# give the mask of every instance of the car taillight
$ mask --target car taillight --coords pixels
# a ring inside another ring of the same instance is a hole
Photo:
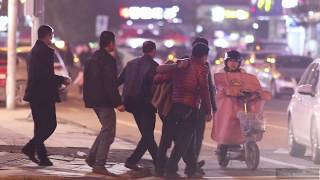
[[[0,79],[6,79],[6,74],[0,74]]]

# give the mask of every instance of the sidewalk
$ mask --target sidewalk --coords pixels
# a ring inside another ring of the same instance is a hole
[[[84,160],[91,145],[95,139],[96,133],[82,126],[59,120],[57,128],[55,132],[46,142],[48,149],[49,158],[53,161],[54,166],[50,167],[40,167],[28,160],[20,151],[22,147],[33,136],[33,121],[27,118],[30,111],[28,108],[23,108],[11,111],[1,108],[0,111],[1,116],[0,119],[0,179],[86,179],[113,179],[110,177],[102,176],[91,173],[91,168],[85,164]],[[157,179],[150,177],[150,170],[153,165],[150,156],[142,160],[143,166],[148,168],[138,172],[131,171],[124,167],[123,163],[130,154],[135,145],[121,139],[116,138],[111,148],[108,160],[108,164],[105,166],[112,172],[121,176],[117,179]]]

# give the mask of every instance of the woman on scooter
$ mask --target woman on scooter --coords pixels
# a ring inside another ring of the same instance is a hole
[[[216,88],[216,96],[217,110],[214,115],[214,119],[212,131],[211,136],[213,140],[217,142],[218,146],[217,149],[217,153],[218,157],[225,157],[225,155],[220,156],[222,155],[218,153],[226,153],[227,148],[240,148],[240,144],[244,143],[244,138],[241,132],[240,123],[238,119],[236,114],[238,109],[238,106],[235,98],[226,95],[223,89]],[[240,53],[235,50],[230,50],[225,55],[224,61],[225,67],[218,73],[246,73],[241,67],[242,58]]]

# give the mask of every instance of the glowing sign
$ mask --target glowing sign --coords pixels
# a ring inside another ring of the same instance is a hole
[[[180,10],[181,9],[177,6],[173,6],[168,8],[156,7],[142,7],[132,6],[134,7],[129,7],[121,8],[119,12],[121,17],[126,19],[139,20],[139,19],[144,20],[149,20],[153,19],[158,20],[164,19],[168,20],[176,18],[178,13]]]
[[[249,18],[250,17],[250,13],[248,11],[240,9],[226,9],[222,7],[218,6],[211,8],[211,17],[212,21],[217,22],[221,22],[225,19],[233,19],[244,20]]]
[[[251,5],[250,9],[251,15],[252,17],[263,16],[277,16],[282,15],[282,5],[283,1],[281,0],[251,0]],[[285,3],[285,5],[288,5],[286,1]],[[287,0],[288,1],[290,1],[292,1],[291,0]],[[293,1],[297,1],[296,0],[292,0]]]
[[[271,9],[274,3],[273,1],[275,0],[258,0],[257,5],[257,6],[260,10],[263,9],[264,9],[265,12],[270,12]]]

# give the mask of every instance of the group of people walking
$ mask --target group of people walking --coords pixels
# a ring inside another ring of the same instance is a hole
[[[142,49],[143,55],[129,62],[118,77],[116,60],[112,53],[115,49],[115,34],[109,31],[105,31],[100,34],[99,44],[100,48],[94,53],[84,67],[83,97],[86,107],[94,110],[102,126],[100,131],[93,144],[85,161],[92,168],[94,173],[102,174],[110,176],[117,176],[105,169],[105,164],[108,158],[108,153],[115,137],[116,129],[116,109],[121,112],[127,111],[132,114],[141,134],[141,138],[134,151],[125,163],[125,167],[135,170],[142,169],[138,164],[143,155],[148,151],[153,159],[155,170],[155,175],[173,178],[179,177],[178,170],[178,164],[181,158],[186,163],[185,174],[189,177],[200,177],[204,175],[202,167],[206,162],[199,158],[206,122],[214,120],[213,115],[217,110],[214,97],[215,92],[207,60],[209,51],[208,42],[205,38],[196,38],[192,45],[190,57],[187,55],[176,62],[169,61],[159,66],[154,60],[157,51],[156,44],[151,41],[144,41]],[[38,29],[38,40],[32,49],[28,69],[28,85],[26,91],[25,100],[30,102],[34,123],[34,136],[22,151],[26,155],[34,162],[46,167],[53,165],[47,155],[44,142],[54,131],[57,125],[55,113],[55,103],[59,101],[59,88],[62,84],[69,85],[71,79],[54,75],[53,66],[53,50],[50,45],[53,34],[53,30],[50,26],[44,25]],[[240,72],[240,59],[231,54],[227,59],[225,71],[233,72]],[[157,111],[163,125],[161,139],[158,147],[154,137],[154,133]],[[219,133],[219,128],[215,128],[214,136]],[[167,156],[167,151],[172,146],[171,154]],[[122,94],[118,89],[123,84]]]

